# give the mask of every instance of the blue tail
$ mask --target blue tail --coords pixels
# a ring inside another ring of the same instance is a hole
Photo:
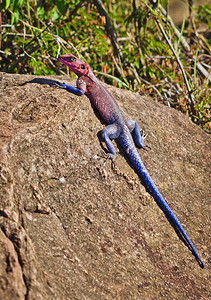
[[[202,269],[203,268],[205,267],[200,257],[194,247],[188,236],[176,217],[158,190],[156,186],[152,180],[141,159],[135,147],[131,147],[126,150],[127,154],[128,157],[137,171],[140,177],[143,181],[146,187],[151,193],[154,198],[160,207],[169,219],[177,229],[183,237],[187,243],[192,252],[195,255]],[[123,142],[123,146],[125,146],[124,144]]]

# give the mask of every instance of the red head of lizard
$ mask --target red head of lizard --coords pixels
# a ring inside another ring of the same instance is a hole
[[[89,71],[89,67],[85,62],[71,54],[64,54],[66,55],[61,55],[59,58],[59,60],[70,68],[76,75],[80,77],[86,75]]]

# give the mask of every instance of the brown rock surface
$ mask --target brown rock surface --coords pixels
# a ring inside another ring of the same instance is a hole
[[[120,148],[114,167],[108,160],[104,165],[104,156],[96,133],[104,127],[94,113],[86,96],[78,97],[58,88],[36,83],[21,84],[38,77],[27,75],[17,75],[0,73],[1,153],[0,159],[1,167],[0,238],[0,299],[210,299],[210,285],[208,280],[209,270],[210,229],[209,218],[210,203],[209,190],[210,136],[177,111],[125,90],[108,87],[123,111],[126,118],[136,119],[139,125],[148,135],[146,142],[152,149],[147,151],[138,150],[154,181],[183,225],[205,264],[206,268],[202,270],[192,254],[180,239],[153,199],[145,190],[133,169],[129,166]],[[65,78],[51,77],[62,82]],[[75,80],[64,80],[75,85]]]

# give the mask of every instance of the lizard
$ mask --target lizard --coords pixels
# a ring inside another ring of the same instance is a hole
[[[69,92],[80,96],[85,94],[89,98],[91,103],[97,110],[107,125],[101,132],[101,137],[104,142],[108,150],[107,157],[114,161],[116,157],[116,151],[112,141],[112,139],[116,139],[126,153],[127,157],[132,164],[146,188],[148,190],[174,227],[190,249],[196,258],[201,268],[205,267],[200,257],[182,226],[175,215],[172,211],[154,183],[142,161],[136,147],[141,148],[145,147],[144,142],[145,136],[140,133],[136,120],[125,119],[117,103],[110,93],[104,87],[95,76],[89,65],[82,60],[71,54],[60,55],[59,60],[66,65],[78,76],[77,83],[77,88],[63,83],[56,83],[57,86],[66,90]]]

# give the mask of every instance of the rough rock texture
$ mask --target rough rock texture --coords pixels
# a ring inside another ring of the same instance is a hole
[[[117,147],[119,153],[114,166],[110,161],[106,161],[96,133],[104,127],[94,113],[87,98],[75,96],[61,89],[43,83],[46,79],[38,79],[34,76],[16,75],[0,73],[1,170],[0,233],[0,299],[198,299],[210,299],[210,285],[208,280],[210,239],[209,212],[210,206],[209,189],[210,137],[180,113],[131,92],[108,87],[123,111],[126,118],[136,119],[139,125],[148,135],[146,143],[152,148],[148,151],[138,150],[153,179],[189,235],[205,264],[206,268],[202,270],[190,251],[177,234],[153,199],[145,190],[136,174],[126,161],[121,149]],[[62,82],[64,78],[58,77],[50,77]],[[22,84],[35,78],[34,83]],[[64,80],[75,85],[75,80]]]

